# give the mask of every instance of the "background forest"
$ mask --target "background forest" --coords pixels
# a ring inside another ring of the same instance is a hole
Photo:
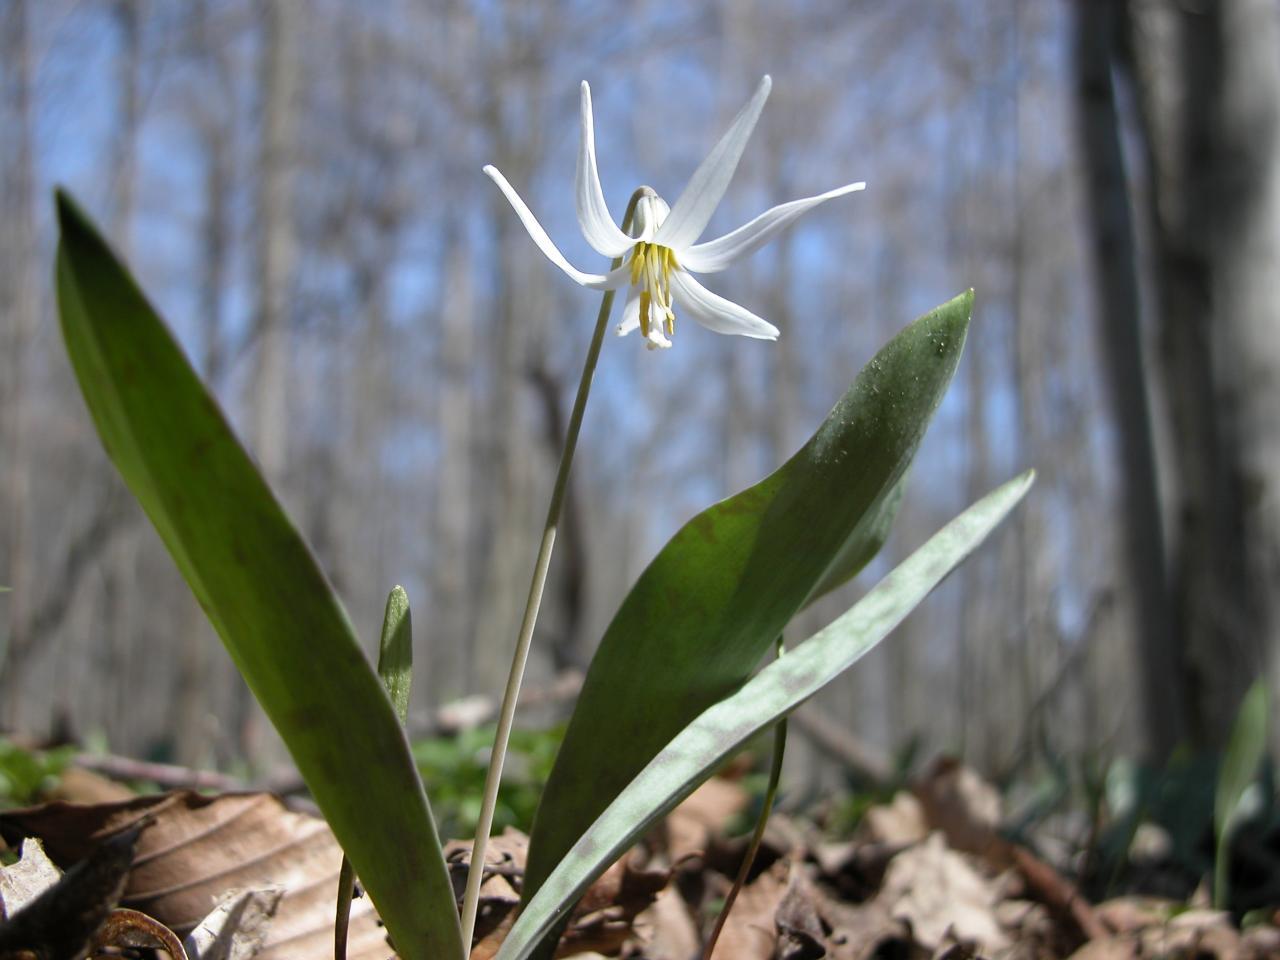
[[[882,648],[798,715],[788,759],[794,789],[817,789],[826,755],[875,773],[907,746],[952,751],[999,779],[1063,758],[1164,757],[1180,740],[1219,745],[1246,686],[1271,664],[1280,622],[1280,347],[1275,280],[1280,228],[1280,9],[1268,0],[1203,5],[1050,0],[658,3],[224,0],[2,0],[0,17],[0,545],[0,729],[104,739],[113,751],[205,767],[280,760],[270,731],[159,542],[103,455],[57,337],[50,283],[54,184],[67,184],[106,227],[236,423],[372,644],[389,585],[404,583],[418,619],[414,718],[421,730],[444,703],[501,689],[594,298],[548,269],[480,167],[499,165],[575,263],[591,262],[571,213],[579,81],[592,82],[603,187],[615,211],[639,182],[673,195],[764,72],[775,91],[711,234],[780,201],[862,178],[868,191],[823,207],[717,286],[783,329],[777,344],[714,337],[690,324],[673,350],[649,354],[633,339],[606,342],[533,659],[531,690],[583,666],[626,589],[665,540],[699,508],[761,477],[793,452],[881,343],[915,315],[971,285],[978,301],[963,367],[922,450],[890,546],[862,579],[804,614],[803,637],[995,482],[1034,464],[1041,479],[1015,518]]]

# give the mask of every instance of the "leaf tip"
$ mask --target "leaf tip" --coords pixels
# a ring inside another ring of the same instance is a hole
[[[54,199],[58,223],[60,232],[65,234],[69,228],[77,225],[84,220],[84,214],[76,201],[68,189],[58,184],[54,189]]]

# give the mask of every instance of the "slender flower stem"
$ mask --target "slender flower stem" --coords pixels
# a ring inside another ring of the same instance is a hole
[[[462,942],[469,952],[473,936],[483,875],[484,857],[495,811],[499,786],[517,702],[548,572],[573,458],[592,381],[614,297],[614,291],[608,290],[604,294],[575,399],[552,493],[525,609],[498,720],[472,852],[461,916]],[[637,203],[647,190],[641,187],[632,195],[623,220],[622,229],[625,233],[631,228]],[[614,258],[611,269],[621,267],[623,257]]]
[[[704,949],[701,960],[711,960],[717,942],[739,893],[744,886],[761,844],[776,796],[780,780],[787,735],[787,722],[784,718],[775,725],[770,775],[759,818],[732,887],[727,897]],[[783,637],[777,639],[776,656],[781,657],[784,651]]]

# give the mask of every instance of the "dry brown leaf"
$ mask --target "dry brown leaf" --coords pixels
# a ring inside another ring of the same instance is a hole
[[[1163,924],[1174,914],[1177,904],[1173,901],[1160,898],[1140,896],[1122,896],[1105,901],[1095,906],[1094,911],[1106,928],[1115,933],[1127,933],[1137,931],[1154,924]]]
[[[341,851],[326,824],[318,818],[290,811],[271,794],[228,794],[212,798],[179,791],[120,803],[87,806],[61,803],[0,814],[0,831],[25,830],[44,839],[47,851],[58,863],[73,859],[96,841],[148,816],[153,820],[139,843],[122,902],[165,923],[181,937],[192,931],[228,891],[279,886],[285,890],[260,960],[329,960],[332,956],[334,908]],[[367,897],[353,901],[348,954],[350,960],[385,960],[389,953],[384,934]]]
[[[953,758],[940,756],[914,788],[929,828],[943,832],[951,848],[985,857],[998,869],[1008,865],[1007,842],[997,834],[1002,817],[1002,803],[999,791],[974,771]]]
[[[19,861],[0,869],[0,921],[22,909],[46,890],[55,885],[61,876],[61,872],[46,855],[38,838],[23,838]]]
[[[85,858],[71,867],[57,881],[0,924],[0,958],[55,958],[59,960],[76,960],[85,956],[91,940],[115,905],[121,894],[139,833],[138,827],[103,841]]]
[[[669,886],[659,892],[654,903],[638,915],[633,924],[633,935],[636,945],[646,960],[686,960],[699,954],[700,942],[696,925],[687,904],[675,889]]]
[[[707,849],[712,837],[723,832],[730,821],[745,809],[750,797],[740,784],[715,776],[700,786],[667,816],[662,831],[668,860],[673,864],[701,854]]]
[[[1134,939],[1128,936],[1115,936],[1088,941],[1072,954],[1068,960],[1139,960],[1138,947]]]
[[[659,891],[669,884],[670,870],[644,868],[637,853],[633,851],[616,862],[590,886],[575,909],[569,926],[563,935],[557,951],[558,958],[590,952],[615,953],[630,936],[635,917],[651,905]],[[492,838],[485,851],[485,880],[481,887],[475,939],[471,954],[472,960],[487,960],[496,953],[512,924],[522,885],[528,845],[527,835],[509,827],[502,835]],[[453,840],[444,847],[456,895],[460,898],[470,866],[471,841]]]
[[[1151,956],[1181,956],[1194,957],[1198,960],[1235,960],[1242,955],[1241,937],[1225,911],[1201,910],[1190,910],[1173,917],[1165,924],[1148,927],[1140,934],[1144,954]]]
[[[793,861],[789,876],[787,890],[776,912],[775,919],[779,939],[775,954],[778,960],[818,960],[827,954],[823,924],[818,914],[815,893],[812,885],[798,863]]]
[[[110,803],[134,799],[137,795],[127,787],[98,773],[73,765],[63,770],[54,786],[41,798],[48,801],[61,801],[86,804],[91,803]]]
[[[877,901],[854,905],[824,898],[819,910],[831,929],[827,937],[832,960],[870,960],[874,957],[907,957],[911,955],[914,943],[909,929],[903,921],[894,918],[885,906]]]
[[[923,806],[917,797],[906,791],[898,791],[890,804],[877,804],[867,810],[859,823],[856,835],[860,842],[903,846],[923,841],[930,831]]]
[[[268,931],[285,891],[278,887],[264,889],[233,892],[223,897],[215,907],[186,938],[184,945],[190,960],[251,960],[259,954],[265,945]]]
[[[776,915],[788,888],[788,878],[791,868],[789,861],[779,861],[762,873],[752,882],[743,887],[723,927],[713,954],[713,960],[769,960],[774,956],[778,941]]]
[[[936,950],[952,936],[958,941],[975,943],[988,952],[1008,947],[1008,939],[996,921],[995,909],[1000,897],[995,884],[980,875],[960,854],[948,848],[942,835],[934,832],[926,842],[901,853],[889,865],[882,888],[877,897],[891,915],[910,924],[915,940],[927,949]]]
[[[643,866],[640,854],[634,850],[610,867],[588,890],[579,904],[557,950],[557,957],[566,957],[585,952],[615,953],[631,935],[635,918],[655,902],[658,893],[668,885],[672,873],[665,869],[649,869]]]
[[[1280,927],[1257,925],[1249,928],[1242,934],[1242,955],[1249,960],[1266,960],[1270,958],[1280,957]]]

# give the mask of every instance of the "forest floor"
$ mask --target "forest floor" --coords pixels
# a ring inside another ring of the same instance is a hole
[[[1007,839],[1000,794],[969,769],[943,759],[909,787],[862,811],[855,828],[836,839],[808,818],[773,815],[757,860],[720,936],[714,956],[723,960],[869,960],[873,958],[1021,958],[1238,960],[1280,958],[1280,903],[1253,906],[1246,914],[1211,909],[1204,882],[1178,898],[1119,890],[1090,899],[1074,878],[1100,872],[1044,823],[1030,838]],[[140,796],[99,775],[73,766],[61,773],[52,802],[0,812],[0,833],[9,847],[0,876],[0,903],[12,917],[0,926],[0,957],[80,955],[65,943],[76,939],[89,955],[247,960],[325,960],[333,956],[334,897],[341,853],[323,821],[265,792],[202,794],[183,790]],[[746,849],[754,793],[739,779],[717,777],[694,793],[588,891],[561,942],[559,956],[684,960],[699,957]],[[493,957],[514,918],[522,884],[526,836],[510,828],[489,846],[474,960]],[[1130,866],[1146,857],[1146,870],[1125,872],[1128,888],[1157,889],[1169,838],[1146,826],[1127,843]],[[354,903],[348,956],[354,960],[386,960],[392,953],[366,897]],[[66,882],[25,910],[21,904],[56,882],[58,873],[27,838],[38,838],[51,861],[64,869],[83,861],[78,886]],[[451,841],[445,851],[459,896],[469,867],[469,842]],[[1240,896],[1268,896],[1276,877],[1238,876]]]

